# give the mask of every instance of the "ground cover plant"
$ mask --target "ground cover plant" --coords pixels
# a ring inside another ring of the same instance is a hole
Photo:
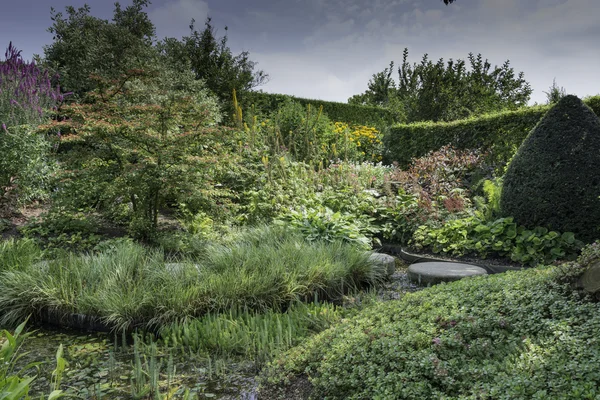
[[[309,380],[309,393],[315,398],[344,399],[374,398],[378,399],[417,398],[463,399],[556,398],[584,399],[597,397],[600,377],[595,366],[599,348],[595,340],[599,304],[574,294],[566,276],[581,274],[579,265],[546,267],[471,279],[440,285],[407,295],[398,301],[377,304],[345,322],[327,330],[281,356],[270,364],[263,375],[263,398],[275,399],[279,389],[298,383],[298,379]]]

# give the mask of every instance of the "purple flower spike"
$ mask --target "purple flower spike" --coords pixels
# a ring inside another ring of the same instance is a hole
[[[8,132],[6,125],[3,123],[2,126],[3,130],[6,132]]]

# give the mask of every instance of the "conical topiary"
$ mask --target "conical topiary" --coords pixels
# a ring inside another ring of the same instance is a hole
[[[504,216],[511,216],[520,224],[529,227],[542,226],[561,232],[574,232],[577,238],[586,241],[592,241],[600,236],[600,121],[591,109],[575,96],[569,95],[561,99],[542,119],[523,142],[510,164],[505,175],[499,208]]]

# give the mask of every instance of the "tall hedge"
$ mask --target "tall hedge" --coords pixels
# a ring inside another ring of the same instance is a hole
[[[262,112],[267,114],[278,109],[280,105],[289,99],[296,101],[304,105],[310,104],[314,107],[318,107],[323,106],[323,112],[333,121],[362,125],[389,126],[395,123],[392,113],[383,108],[367,106],[355,105],[344,103],[302,98],[281,94],[275,94],[260,92],[246,92],[240,96],[239,101],[243,109],[247,110],[253,105]]]
[[[412,158],[419,157],[448,144],[460,149],[480,148],[489,152],[489,160],[498,167],[505,165],[528,134],[552,106],[544,105],[525,108],[515,111],[510,111],[490,114],[463,120],[437,123],[429,122],[396,125],[390,128],[384,139],[385,148],[384,161],[389,162],[396,161],[402,166],[408,166]],[[584,102],[599,116],[600,114],[600,96],[588,97]]]
[[[500,202],[501,213],[506,216],[512,216],[518,224],[529,226],[543,226],[555,231],[574,232],[581,240],[591,241],[600,238],[600,176],[598,172],[600,164],[600,120],[596,114],[578,98],[570,95],[565,97],[552,107],[524,141],[510,163],[505,176]]]

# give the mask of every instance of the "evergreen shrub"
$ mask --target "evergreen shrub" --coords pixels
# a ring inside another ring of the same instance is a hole
[[[597,171],[600,164],[600,120],[578,97],[570,95],[560,100],[545,116],[527,137],[510,163],[505,176],[500,203],[501,213],[505,216],[512,216],[517,223],[527,226],[543,226],[553,230],[565,232],[574,232],[578,238],[590,241],[600,237],[600,178]]]

